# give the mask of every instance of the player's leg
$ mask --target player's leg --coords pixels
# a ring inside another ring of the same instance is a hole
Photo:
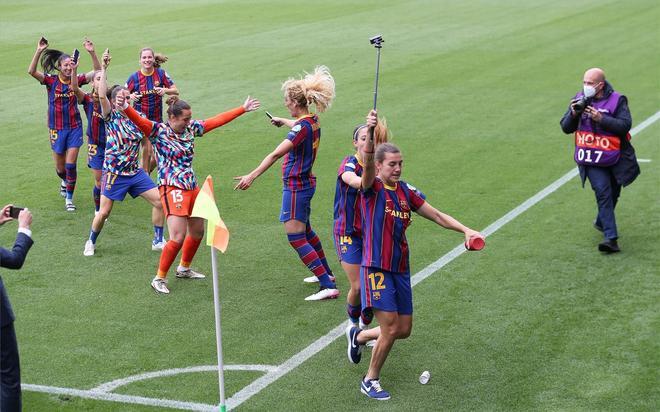
[[[132,184],[129,193],[133,198],[140,196],[153,206],[152,213],[152,222],[154,229],[154,238],[152,241],[152,250],[156,250],[160,251],[164,247],[163,236],[163,224],[164,220],[163,207],[161,203],[159,191],[156,186],[148,175],[144,170],[140,170],[136,175],[132,177]]]
[[[331,278],[334,278],[334,275],[329,265],[322,245],[320,239],[313,229],[308,219],[306,226],[306,236],[307,240],[317,253],[322,264]],[[311,209],[308,213],[308,215],[311,214]]]
[[[85,245],[83,254],[86,256],[90,256],[94,255],[97,238],[98,238],[106,220],[110,216],[114,201],[102,193],[100,200],[100,205],[99,212],[94,217],[91,228],[89,237]]]
[[[59,131],[54,129],[49,129],[50,141],[56,173],[60,179],[60,194],[62,197],[66,197],[66,181],[65,156],[66,150],[64,140],[59,138]]]
[[[170,293],[167,284],[167,274],[171,266],[182,247],[187,229],[187,221],[186,217],[171,215],[167,218],[168,229],[170,238],[162,250],[157,271],[156,277],[152,280],[151,285],[158,293]]]
[[[204,219],[195,217],[188,218],[187,226],[188,225],[187,235],[184,240],[181,260],[177,270],[176,276],[179,278],[199,279],[206,278],[203,274],[193,271],[190,267],[193,259],[202,241],[204,234]]]
[[[100,168],[98,169],[91,169],[94,180],[94,185],[92,191],[95,208],[95,214],[99,214],[98,213],[100,209],[101,189],[101,178],[102,172]]]
[[[73,202],[73,197],[77,180],[77,162],[80,146],[81,148],[83,142],[82,131],[82,127],[68,130],[66,136],[62,136],[62,139],[66,139],[65,169],[66,191],[65,204],[66,210],[71,212],[77,210]]]
[[[148,139],[143,139],[141,142],[141,166],[143,170],[147,172],[148,175],[152,170],[151,165],[154,158],[153,147],[151,143]]]

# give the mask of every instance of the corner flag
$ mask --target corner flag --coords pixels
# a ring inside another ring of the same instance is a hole
[[[191,217],[200,217],[207,220],[207,245],[212,246],[224,253],[227,249],[229,238],[229,233],[225,224],[221,218],[214,198],[213,183],[212,177],[208,175],[196,199],[191,215]]]

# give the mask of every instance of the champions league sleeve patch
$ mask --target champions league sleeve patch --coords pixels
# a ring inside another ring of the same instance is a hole
[[[355,169],[355,164],[351,163],[346,163],[345,167],[348,168]]]
[[[297,124],[290,130],[296,133],[300,131],[302,128],[303,127],[299,124]]]

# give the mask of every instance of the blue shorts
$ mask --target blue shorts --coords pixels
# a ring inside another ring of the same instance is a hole
[[[58,130],[54,129],[49,129],[51,148],[54,152],[60,155],[65,154],[68,149],[81,147],[83,143],[83,135],[82,126],[74,129],[62,129]]]
[[[114,201],[123,201],[127,193],[131,195],[134,198],[147,191],[156,188],[155,184],[142,168],[136,175],[128,176],[116,175],[103,170],[101,181],[101,194]]]
[[[373,267],[366,267],[362,266],[360,270],[361,300],[363,311],[368,308],[390,312],[396,312],[401,315],[412,315],[413,311],[411,282],[409,272],[399,273],[386,271]]]
[[[311,213],[311,201],[315,191],[315,187],[298,191],[283,190],[282,203],[280,218],[280,222],[285,222],[293,219],[307,223],[309,220]]]
[[[360,236],[346,235],[340,235],[334,234],[334,240],[335,248],[339,261],[351,264],[360,264],[362,257],[362,239]]]
[[[105,145],[88,144],[88,167],[95,170],[102,170],[104,160],[105,150]]]

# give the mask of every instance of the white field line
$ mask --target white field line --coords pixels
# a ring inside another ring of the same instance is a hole
[[[90,390],[97,392],[111,392],[118,388],[138,381],[176,375],[185,373],[212,372],[219,370],[217,365],[205,365],[185,368],[179,368],[149,372],[115,380],[100,385]],[[276,370],[277,366],[265,365],[224,365],[224,370],[243,371],[251,371],[272,372]]]
[[[636,160],[640,163],[649,163],[653,160],[649,159],[638,159]]]
[[[344,334],[345,322],[342,323],[298,353],[283,363],[276,371],[268,373],[254,381],[226,401],[227,408],[232,409],[238,406],[280,378],[329,345],[336,339]],[[489,236],[509,222],[555,191],[578,174],[578,169],[574,168],[563,176],[509,212],[486,228],[482,232],[485,236]],[[411,277],[411,284],[414,286],[434,273],[466,251],[465,246],[461,243],[449,252]],[[652,124],[660,118],[660,110],[631,130],[631,135],[637,134]]]
[[[263,376],[252,382],[226,401],[227,409],[232,409],[238,406],[328,346],[336,339],[344,334],[345,322],[342,323],[274,369],[270,370]],[[79,397],[126,403],[142,404],[186,410],[207,411],[218,411],[218,406],[197,403],[115,394],[93,390],[84,390],[37,385],[22,384],[24,390],[56,394],[62,394]],[[539,202],[578,174],[576,167],[484,229],[482,233],[488,236]],[[420,271],[411,278],[412,286],[416,285],[465,252],[465,248],[462,243],[439,259]],[[660,119],[660,110],[631,130],[631,135],[635,135]],[[98,387],[103,389],[107,383]]]

